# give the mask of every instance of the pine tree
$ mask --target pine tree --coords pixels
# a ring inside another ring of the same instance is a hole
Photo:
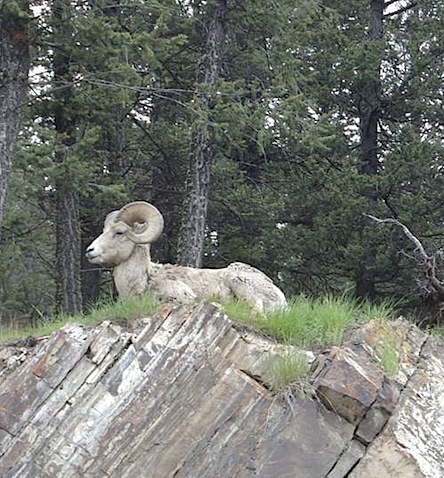
[[[216,89],[220,72],[225,41],[227,6],[227,0],[216,0],[208,5],[210,11],[207,37],[200,74],[201,84],[197,87],[202,90],[197,97],[199,117],[195,120],[190,157],[189,176],[189,189],[187,193],[187,208],[183,226],[183,236],[180,246],[180,255],[179,260],[182,265],[201,267],[204,248],[205,235],[207,222],[207,214],[210,186],[211,165],[214,153],[214,135],[211,115],[212,105],[215,101]]]
[[[0,3],[0,229],[3,221],[4,204],[11,171],[13,151],[20,128],[22,110],[26,102],[28,81],[29,63],[29,23],[30,13],[28,1],[20,0]]]

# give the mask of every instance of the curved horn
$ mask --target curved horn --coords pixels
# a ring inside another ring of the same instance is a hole
[[[158,209],[149,203],[142,201],[136,201],[128,204],[121,208],[115,218],[115,221],[121,221],[132,227],[126,234],[133,242],[140,244],[145,244],[154,242],[161,234],[163,230],[164,221],[162,216]]]

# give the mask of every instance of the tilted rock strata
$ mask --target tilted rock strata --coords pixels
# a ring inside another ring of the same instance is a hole
[[[235,326],[214,305],[203,304],[174,308],[165,307],[161,313],[138,322],[134,332],[106,322],[91,330],[74,324],[66,326],[32,349],[24,347],[11,347],[0,350],[0,427],[0,477],[200,477],[204,476],[338,478],[348,476],[357,478],[377,476],[381,478],[444,476],[444,469],[440,459],[444,434],[442,406],[444,365],[438,339],[429,339],[414,327],[402,321],[393,326],[402,343],[402,358],[398,376],[391,378],[382,373],[374,349],[378,340],[384,340],[376,323],[354,331],[343,348],[332,348],[316,371],[312,389],[318,398],[306,398],[296,395],[288,402],[272,396],[266,387],[264,373],[268,357],[293,350],[266,340]]]

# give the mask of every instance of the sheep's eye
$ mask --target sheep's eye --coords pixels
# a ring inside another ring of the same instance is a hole
[[[124,234],[123,231],[115,231],[113,236],[115,237],[120,236]]]

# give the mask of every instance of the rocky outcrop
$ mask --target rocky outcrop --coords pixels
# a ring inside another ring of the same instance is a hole
[[[377,320],[351,330],[344,344],[318,355],[307,353],[307,360],[313,361],[313,373],[305,393],[287,393],[285,399],[270,392],[265,372],[271,356],[289,352],[289,348],[271,342],[235,325],[211,304],[171,308],[167,306],[156,315],[137,322],[130,328],[106,322],[92,329],[72,324],[35,343],[13,344],[0,350],[0,477],[154,477],[245,477],[360,478],[435,477],[444,476],[444,463],[440,456],[444,445],[443,381],[444,363],[441,340],[424,334],[406,321],[382,322]],[[394,359],[400,363],[391,375],[384,372],[381,365],[385,344],[396,343]]]

